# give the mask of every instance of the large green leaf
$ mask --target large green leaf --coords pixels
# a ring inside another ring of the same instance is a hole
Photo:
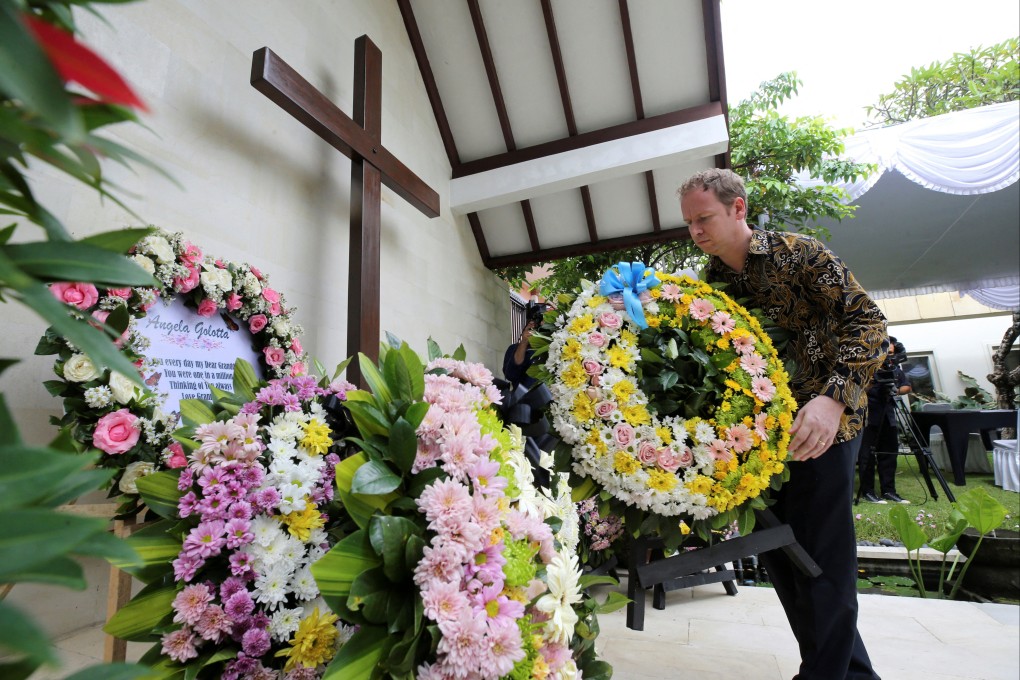
[[[358,429],[366,438],[373,435],[388,436],[390,422],[376,405],[374,397],[369,393],[361,391],[348,392],[345,404],[351,414]]]
[[[979,534],[984,535],[1001,526],[1008,512],[1006,508],[983,489],[976,487],[969,490],[957,498],[956,507],[966,520]]]
[[[917,525],[904,508],[900,505],[896,505],[889,511],[889,519],[893,526],[898,532],[900,540],[908,551],[912,551],[920,549],[926,541],[927,537],[921,528]]]
[[[149,509],[161,517],[169,519],[176,518],[179,499],[185,494],[177,488],[180,475],[180,471],[160,471],[137,479],[137,486],[139,494]]]
[[[133,533],[126,541],[137,554],[137,559],[129,562],[113,561],[113,565],[130,573],[147,584],[159,577],[172,571],[171,562],[179,555],[182,545],[181,540],[168,533],[176,524],[172,519],[164,519],[147,526]]]
[[[103,532],[106,526],[106,520],[76,516],[41,508],[23,509],[9,509],[5,511],[0,526],[0,582],[6,582],[11,574],[27,570],[58,556],[74,550],[75,546]]]
[[[340,650],[326,669],[323,680],[372,680],[379,677],[378,667],[382,659],[386,657],[394,641],[384,626],[375,626],[363,625]]]
[[[418,441],[415,429],[404,417],[398,417],[391,427],[388,451],[390,458],[404,474],[410,472],[416,457]]]
[[[370,623],[383,624],[388,624],[390,620],[389,616],[391,605],[391,598],[400,598],[399,594],[393,589],[393,585],[385,575],[381,567],[376,567],[360,573],[351,584],[347,604],[352,610],[359,611]]]
[[[43,281],[84,281],[111,286],[155,286],[157,282],[150,274],[126,257],[107,249],[75,241],[42,241],[5,246],[6,255],[23,271]]]
[[[95,665],[77,672],[67,677],[66,680],[132,680],[136,678],[149,678],[149,668],[139,664],[117,663],[106,663],[108,664]]]
[[[352,492],[365,495],[378,495],[390,493],[400,486],[401,478],[392,471],[385,461],[370,460],[356,470],[352,482]]]
[[[204,424],[212,423],[215,419],[215,414],[209,402],[199,399],[185,399],[180,401],[180,411],[182,420],[186,425],[194,427]]]
[[[22,441],[19,433],[18,428],[8,407],[4,395],[0,392],[0,446],[11,446],[21,444]]]
[[[406,576],[409,568],[415,566],[405,563],[405,545],[413,536],[420,536],[420,528],[412,521],[403,517],[389,515],[372,517],[369,524],[369,536],[372,547],[376,553],[383,557],[383,571],[389,580],[396,583]]]
[[[16,445],[14,446],[0,446],[0,512],[12,507],[23,506],[46,496],[60,479],[77,471],[87,462],[82,457],[41,448]]]
[[[931,548],[945,554],[954,548],[957,541],[967,527],[967,520],[955,509],[951,514],[947,521],[944,533],[928,542]]]
[[[131,248],[144,238],[156,232],[155,227],[146,227],[144,228],[131,228],[114,230],[91,235],[81,238],[78,242],[88,244],[117,253],[127,253]]]
[[[0,51],[0,90],[24,103],[25,107],[38,114],[54,127],[61,136],[72,140],[80,138],[85,131],[60,78],[47,57],[18,15],[19,3],[1,2],[0,7],[0,42],[4,47]]]
[[[82,567],[77,561],[68,557],[58,556],[24,571],[8,575],[7,580],[11,583],[42,583],[60,586],[77,590],[84,590],[87,586]]]
[[[346,510],[359,527],[365,530],[368,526],[369,518],[378,510],[382,510],[391,502],[399,497],[395,492],[383,495],[365,495],[352,492],[353,479],[358,469],[367,462],[367,457],[363,452],[359,453],[346,459],[336,466],[336,481],[337,493]]]
[[[154,642],[160,640],[160,635],[153,630],[172,615],[171,604],[177,593],[176,587],[172,584],[153,583],[144,588],[126,605],[116,612],[103,629],[106,633],[123,640],[138,642]]]
[[[4,601],[0,601],[0,650],[6,654],[26,655],[28,661],[35,664],[44,663],[56,664],[57,660],[46,633],[33,622],[32,618]]]
[[[258,386],[259,381],[252,365],[244,359],[239,359],[235,362],[233,376],[233,388],[236,395],[244,399],[246,402],[254,400],[255,396],[254,390]]]
[[[351,584],[358,575],[383,563],[382,559],[373,548],[367,532],[360,529],[339,542],[324,556],[311,566],[311,570],[321,593],[324,597],[346,599],[350,593]]]
[[[375,396],[384,403],[393,401],[393,394],[385,379],[371,359],[362,353],[359,353],[359,365],[361,370],[362,376],[368,384]]]

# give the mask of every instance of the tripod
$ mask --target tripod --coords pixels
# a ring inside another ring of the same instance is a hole
[[[900,432],[906,433],[908,445],[918,464],[919,469],[933,498],[937,499],[938,495],[928,470],[933,471],[948,500],[952,503],[956,500],[941,471],[935,463],[929,448],[922,443],[924,440],[916,424],[911,416],[905,401],[897,396],[892,397],[895,418]],[[874,455],[907,455],[896,451],[881,451],[875,450]],[[859,502],[863,484],[858,489],[854,502],[855,506]],[[883,427],[888,425],[884,422]]]

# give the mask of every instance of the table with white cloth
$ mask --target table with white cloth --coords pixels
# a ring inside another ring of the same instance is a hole
[[[996,486],[1000,486],[1005,490],[1020,492],[1020,447],[1016,438],[1009,440],[994,440],[993,445],[993,458],[994,482]]]

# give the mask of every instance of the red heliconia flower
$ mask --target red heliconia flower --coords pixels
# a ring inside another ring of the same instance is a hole
[[[76,40],[74,35],[48,23],[31,14],[26,14],[24,18],[29,28],[59,74],[65,81],[77,83],[88,89],[105,101],[147,111],[146,105],[115,70],[93,51]]]

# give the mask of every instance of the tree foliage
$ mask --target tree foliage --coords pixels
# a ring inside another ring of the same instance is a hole
[[[870,122],[875,125],[889,125],[992,104],[1020,100],[1020,38],[1012,38],[988,47],[977,47],[966,53],[957,53],[944,62],[934,62],[927,66],[915,67],[896,82],[892,91],[881,95],[875,105],[867,107]]]
[[[801,82],[794,72],[786,72],[760,85],[758,90],[729,110],[732,169],[744,178],[748,190],[749,222],[757,223],[761,214],[768,214],[769,228],[800,231],[828,239],[829,232],[817,223],[822,218],[838,221],[852,216],[855,207],[845,203],[846,192],[830,184],[837,180],[851,182],[866,177],[873,169],[871,165],[855,163],[839,156],[844,152],[843,140],[852,130],[831,127],[819,116],[790,118],[776,112],[777,107],[797,94]],[[552,275],[536,283],[539,291],[549,299],[560,292],[576,289],[582,279],[597,280],[608,267],[622,260],[637,261],[671,272],[701,267],[706,258],[688,237],[681,240],[556,260]],[[517,289],[532,265],[496,270]],[[824,179],[827,184],[817,187],[802,187],[797,182],[797,175]],[[674,208],[679,217],[679,205]]]

